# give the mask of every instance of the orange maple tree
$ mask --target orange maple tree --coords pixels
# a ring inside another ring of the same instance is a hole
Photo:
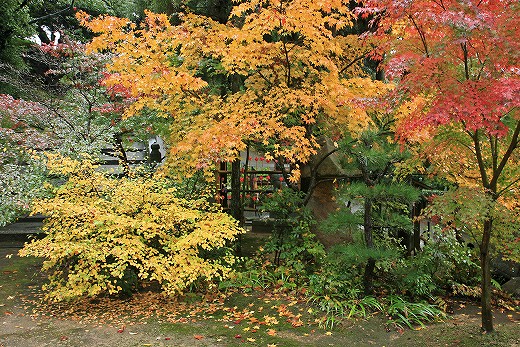
[[[491,305],[490,241],[498,225],[495,210],[501,205],[513,212],[519,206],[513,202],[520,196],[520,116],[518,109],[520,102],[520,76],[518,62],[519,43],[517,37],[519,2],[510,0],[487,1],[483,0],[443,0],[397,1],[366,1],[366,7],[358,11],[373,17],[378,26],[378,34],[388,40],[386,73],[388,77],[398,81],[400,91],[406,106],[399,124],[400,138],[405,141],[422,143],[423,154],[437,171],[461,187],[471,188],[490,201],[489,207],[473,214],[483,216],[479,244],[482,273],[482,330],[488,332],[493,332]]]
[[[372,49],[369,42],[349,32],[355,16],[343,1],[318,2],[314,1],[261,1],[255,0],[242,3],[234,8],[227,24],[222,24],[205,17],[184,14],[180,25],[172,26],[166,16],[148,12],[144,23],[138,26],[125,19],[109,17],[90,18],[85,12],[77,15],[83,24],[99,35],[90,44],[90,50],[110,50],[115,54],[108,68],[112,73],[110,83],[119,84],[129,89],[137,99],[125,116],[131,116],[147,108],[172,119],[171,151],[168,159],[171,167],[180,168],[185,173],[194,169],[211,168],[219,161],[233,161],[249,143],[257,144],[266,152],[265,159],[282,158],[295,167],[291,179],[295,183],[299,178],[299,165],[307,163],[318,147],[317,134],[329,130],[330,135],[339,124],[355,129],[366,124],[368,118],[354,100],[378,95],[388,88],[383,83],[375,81],[361,71],[362,60]],[[233,90],[223,95],[212,91],[200,72],[200,64],[206,59],[213,59],[218,73],[240,82]]]

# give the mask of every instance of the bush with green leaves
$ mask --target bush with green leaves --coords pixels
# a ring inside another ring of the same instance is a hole
[[[316,235],[311,231],[311,227],[315,222],[310,211],[303,204],[303,193],[295,191],[291,189],[280,189],[272,194],[263,204],[260,208],[261,211],[268,212],[272,217],[273,227],[273,231],[270,238],[263,248],[262,254],[274,254],[274,264],[277,266],[282,265],[291,267],[298,272],[303,272],[312,273],[318,260],[324,256],[324,246],[316,239]]]
[[[231,279],[223,282],[220,287],[224,289],[229,288],[239,288],[245,291],[272,289],[270,290],[288,292],[307,287],[309,275],[314,273],[321,265],[321,260],[325,255],[324,247],[317,239],[315,234],[311,230],[314,220],[309,210],[304,207],[302,194],[289,188],[275,191],[261,206],[262,212],[269,212],[273,230],[269,238],[253,258],[246,259],[238,268]]]
[[[412,257],[399,259],[392,273],[393,277],[393,281],[392,287],[396,288],[400,292],[404,292],[413,297],[428,298],[448,292],[455,286],[462,284],[468,286],[474,286],[478,284],[480,280],[480,267],[478,263],[478,255],[475,250],[468,247],[457,239],[454,232],[437,230],[432,238],[426,242],[421,252]]]
[[[430,304],[426,302],[410,302],[399,296],[395,295],[391,295],[385,298],[385,312],[389,318],[387,323],[392,325],[397,328],[402,329],[406,326],[412,329],[415,324],[424,327],[424,323],[429,322],[439,321],[446,318],[446,314],[435,305]]]

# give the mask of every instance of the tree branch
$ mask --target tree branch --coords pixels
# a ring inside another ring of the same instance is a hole
[[[517,121],[516,127],[513,133],[510,143],[499,164],[496,170],[494,170],[492,179],[490,183],[490,187],[493,191],[493,193],[496,193],[496,186],[499,178],[505,166],[509,160],[512,154],[517,147],[519,139],[520,131],[520,121]]]
[[[48,14],[34,19],[28,22],[28,24],[33,24],[39,21],[56,16],[64,12],[68,11],[73,10],[74,6],[74,1],[76,0],[71,0],[71,4],[62,9],[54,13]]]
[[[424,50],[426,57],[429,57],[429,50],[427,44],[426,37],[424,33],[420,27],[418,25],[412,15],[408,15],[409,18],[416,29],[421,39],[422,45],[423,43]]]
[[[470,80],[469,68],[468,61],[468,52],[466,43],[461,43],[460,45],[463,52],[463,60],[464,64],[465,76],[466,80]]]
[[[349,68],[360,60],[365,58],[367,56],[368,52],[368,51],[366,52],[360,56],[356,57],[355,59],[350,62],[339,71],[339,74],[341,74],[343,73]]]
[[[519,177],[509,184],[502,189],[498,192],[497,191],[497,196],[501,196],[502,194],[513,186],[517,183],[520,182],[520,177]]]
[[[483,157],[481,148],[480,143],[479,132],[477,129],[472,135],[472,137],[475,149],[475,152],[479,168],[481,178],[483,185],[486,189],[490,187],[490,182],[489,182]]]

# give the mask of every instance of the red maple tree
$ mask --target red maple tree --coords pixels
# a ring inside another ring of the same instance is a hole
[[[386,40],[386,60],[385,71],[388,78],[398,82],[403,101],[407,106],[399,125],[399,136],[402,140],[419,139],[431,147],[423,147],[428,159],[458,185],[482,190],[493,202],[499,203],[519,196],[520,130],[520,115],[518,108],[520,101],[520,70],[518,63],[520,48],[517,33],[520,5],[517,0],[369,0],[359,12],[371,16],[376,27],[375,32]],[[481,211],[488,214],[481,227],[482,231],[479,246],[482,271],[482,331],[492,332],[490,257],[490,239],[495,230],[493,213]]]

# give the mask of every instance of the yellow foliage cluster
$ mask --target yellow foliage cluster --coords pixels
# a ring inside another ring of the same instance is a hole
[[[66,300],[81,296],[94,296],[132,290],[143,283],[158,282],[167,294],[183,293],[194,283],[209,283],[228,277],[235,259],[226,245],[243,231],[231,217],[203,199],[191,201],[182,198],[182,194],[166,180],[145,178],[133,178],[113,179],[96,170],[96,166],[87,160],[79,161],[49,155],[48,165],[51,173],[63,175],[68,178],[66,183],[54,189],[53,197],[36,201],[33,212],[47,215],[43,228],[46,237],[27,244],[19,253],[23,256],[34,256],[46,258],[43,269],[50,271],[50,282],[46,287],[49,299],[57,301]]]
[[[306,163],[320,146],[314,136],[316,127],[333,135],[342,127],[349,127],[353,130],[360,129],[370,121],[365,112],[355,100],[378,97],[389,88],[369,78],[353,77],[363,75],[358,63],[372,49],[356,35],[346,35],[341,31],[352,24],[353,16],[344,1],[273,1],[253,0],[241,3],[233,9],[230,22],[226,25],[195,15],[184,15],[180,25],[172,26],[165,16],[148,12],[145,24],[137,28],[129,21],[106,17],[92,19],[82,12],[77,16],[83,24],[98,34],[89,46],[90,51],[109,50],[115,54],[108,68],[113,74],[109,83],[121,84],[130,89],[136,100],[126,115],[130,116],[147,107],[173,118],[170,160],[176,167],[199,168],[213,166],[216,161],[232,161],[247,143],[258,143],[268,147],[267,156],[284,158],[291,163]],[[206,82],[196,75],[203,59],[212,59],[219,62],[221,73],[241,81],[242,87],[224,96],[209,93]]]

